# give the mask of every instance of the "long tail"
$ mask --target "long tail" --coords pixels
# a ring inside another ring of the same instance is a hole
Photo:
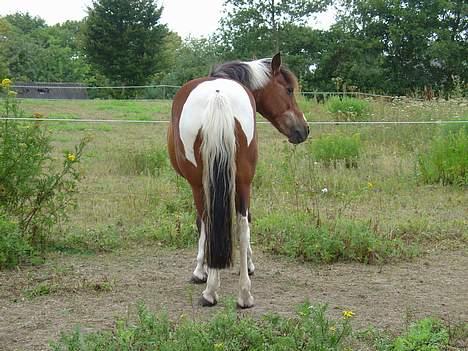
[[[203,162],[203,182],[205,201],[205,212],[204,217],[206,236],[206,255],[208,267],[221,269],[231,266],[232,262],[233,242],[233,234],[235,230],[235,179],[236,169],[235,158],[236,152],[235,121],[229,101],[223,94],[217,91],[210,100],[205,111],[206,115],[201,131],[202,135],[202,140],[201,150]]]

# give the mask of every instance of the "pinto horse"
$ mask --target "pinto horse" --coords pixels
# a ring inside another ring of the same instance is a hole
[[[168,131],[168,146],[171,163],[178,174],[185,178],[191,186],[197,213],[197,222],[200,233],[198,247],[197,264],[191,279],[196,283],[207,283],[199,302],[204,306],[212,306],[217,303],[220,284],[220,269],[232,266],[234,241],[238,236],[240,251],[240,288],[237,303],[240,308],[251,308],[254,303],[249,275],[253,274],[254,268],[250,243],[249,212],[251,186],[255,171],[257,156],[256,112],[260,113],[294,144],[302,143],[308,137],[309,129],[303,113],[299,110],[293,93],[298,87],[296,76],[281,65],[281,58],[279,52],[271,59],[265,59],[248,62],[231,62],[223,64],[213,69],[209,76],[189,81],[175,95],[172,107],[172,115]]]

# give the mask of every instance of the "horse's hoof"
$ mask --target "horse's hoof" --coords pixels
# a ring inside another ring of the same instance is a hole
[[[254,307],[254,300],[253,296],[249,293],[247,294],[242,294],[237,300],[237,307],[240,309],[245,309]],[[244,295],[243,297],[241,296]]]
[[[190,280],[191,283],[196,284],[202,284],[206,283],[207,279],[207,278],[206,274],[203,278],[199,278],[198,276],[194,275],[193,274]]]
[[[207,299],[202,296],[199,300],[199,304],[203,307],[212,307],[216,305],[217,303],[216,299],[215,298],[213,302],[208,301]]]
[[[237,308],[240,309],[246,309],[254,307],[254,304],[253,303],[249,304],[240,304],[238,301],[237,303]]]

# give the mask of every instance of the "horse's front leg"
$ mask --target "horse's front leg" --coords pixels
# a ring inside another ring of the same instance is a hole
[[[240,277],[239,286],[240,288],[237,303],[240,308],[251,308],[254,304],[254,299],[251,293],[251,281],[249,277],[249,269],[248,262],[249,250],[251,256],[250,239],[250,229],[248,220],[247,216],[242,216],[244,215],[240,214],[238,216],[239,244],[240,248]],[[253,265],[250,257],[250,263]]]

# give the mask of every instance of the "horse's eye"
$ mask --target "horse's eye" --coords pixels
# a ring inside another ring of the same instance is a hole
[[[293,93],[293,88],[289,88],[288,86],[287,91],[287,93],[290,97]]]

